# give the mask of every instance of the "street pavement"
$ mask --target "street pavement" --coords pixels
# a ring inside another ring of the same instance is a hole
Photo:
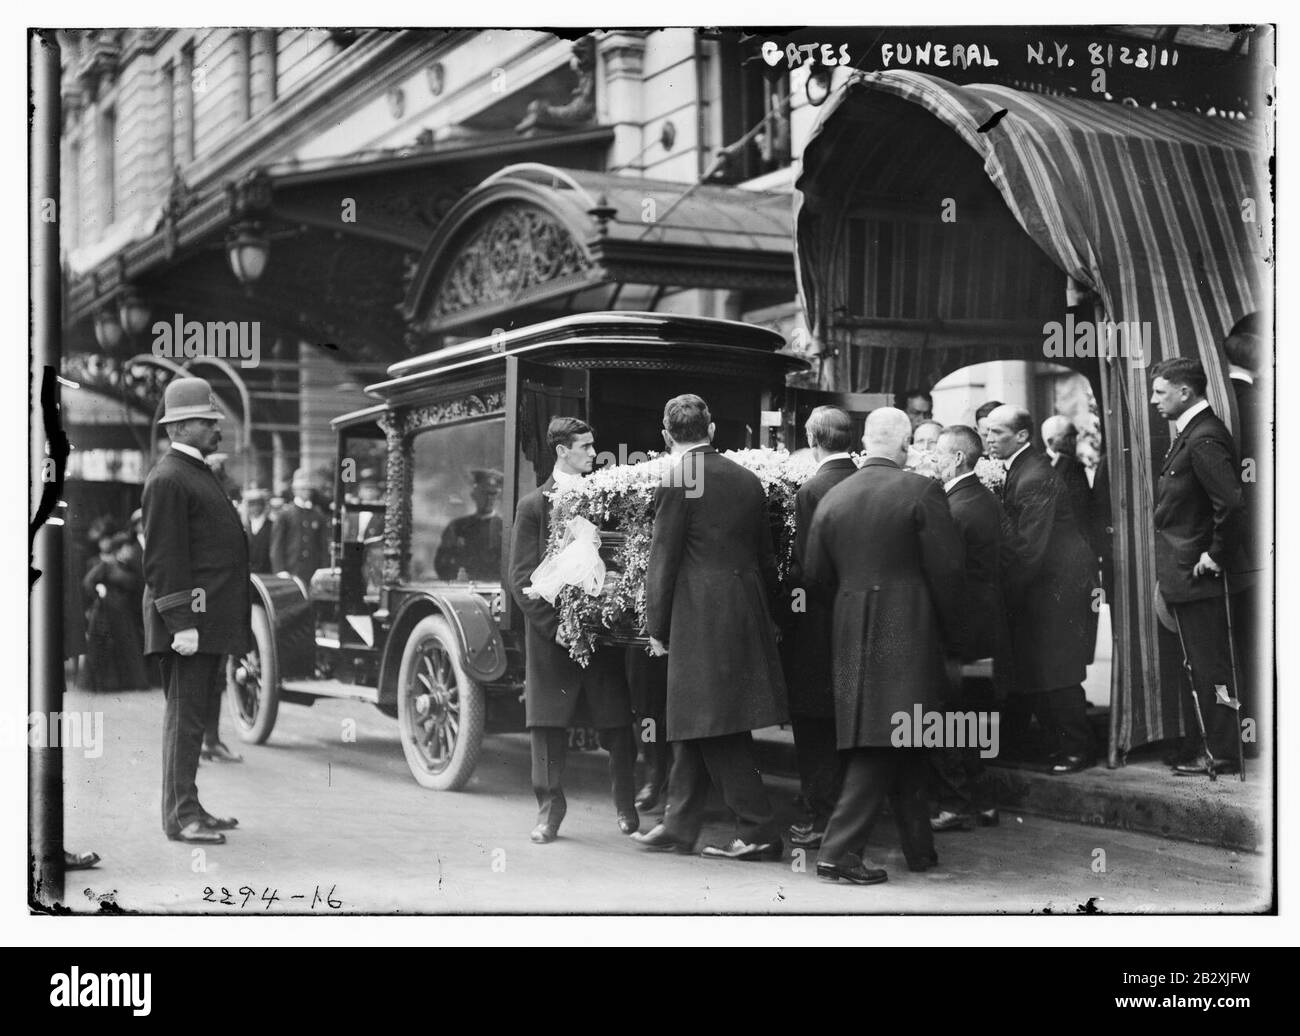
[[[881,818],[867,856],[890,872],[887,884],[859,888],[814,877],[815,854],[788,854],[782,862],[745,863],[643,851],[618,831],[608,793],[604,753],[570,752],[566,785],[570,807],[557,842],[539,847],[527,839],[535,820],[526,735],[489,735],[476,774],[463,792],[443,793],[421,790],[407,771],[394,721],[364,703],[321,701],[311,708],[285,703],[267,745],[239,744],[223,712],[223,737],[246,758],[242,764],[203,763],[197,781],[207,810],[240,819],[225,845],[201,848],[165,839],[160,820],[162,694],[155,690],[95,694],[74,688],[65,697],[65,711],[103,712],[103,742],[98,753],[65,745],[65,846],[104,857],[97,869],[68,873],[65,906],[76,912],[252,914],[607,913],[935,914],[1240,913],[1266,909],[1272,898],[1268,860],[1246,853],[1004,812],[1000,827],[935,836],[941,866],[920,875],[906,871],[891,817]],[[785,820],[793,819],[794,781],[769,777],[766,784]],[[730,825],[720,808],[700,843],[730,837]]]

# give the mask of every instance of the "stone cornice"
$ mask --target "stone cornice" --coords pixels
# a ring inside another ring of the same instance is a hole
[[[199,190],[221,181],[239,178],[256,166],[268,163],[268,150],[281,151],[315,135],[338,118],[341,109],[354,110],[372,96],[382,95],[390,86],[424,67],[430,60],[462,42],[471,30],[450,30],[442,37],[432,38],[427,31],[405,30],[394,32],[380,32],[363,37],[343,51],[325,67],[247,123],[235,139],[225,142],[216,152],[199,158],[185,168],[186,181]]]

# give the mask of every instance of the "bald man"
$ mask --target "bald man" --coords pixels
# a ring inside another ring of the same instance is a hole
[[[1082,685],[1092,650],[1088,640],[1091,629],[1092,591],[1096,581],[1096,561],[1071,508],[1066,488],[1047,458],[1031,444],[1032,422],[1027,409],[1005,404],[989,414],[986,444],[990,457],[1003,461],[1007,469],[1002,501],[1010,527],[1013,563],[1004,587],[1014,666],[1013,690],[1022,705],[1007,718],[1012,729],[1004,732],[1007,743],[1017,735],[1016,716],[1036,715],[1048,736],[1050,773],[1060,775],[1087,769],[1095,763],[1095,747],[1086,716],[1087,704]]]
[[[1078,431],[1072,421],[1064,415],[1056,414],[1046,419],[1041,425],[1041,435],[1049,461],[1066,488],[1069,503],[1080,531],[1088,531],[1091,514],[1091,489],[1084,466],[1077,458]]]
[[[944,644],[958,638],[962,581],[962,544],[939,482],[904,470],[912,429],[907,413],[883,407],[869,414],[863,441],[867,458],[862,468],[830,489],[814,513],[803,562],[808,590],[831,610],[832,665],[837,745],[845,759],[842,787],[821,845],[816,874],[829,880],[871,885],[887,879],[885,870],[867,865],[862,855],[872,828],[888,797],[910,871],[923,871],[936,864],[928,805],[929,752],[912,737],[897,738],[895,717],[939,710],[948,694]]]

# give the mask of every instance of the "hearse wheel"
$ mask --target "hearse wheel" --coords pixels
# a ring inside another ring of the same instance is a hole
[[[279,680],[270,623],[265,608],[255,605],[252,609],[251,622],[254,645],[241,657],[231,656],[227,663],[227,698],[229,711],[241,740],[248,743],[261,744],[267,740],[276,722],[279,700]]]
[[[413,776],[423,788],[452,791],[461,789],[472,775],[480,752],[485,724],[485,694],[482,687],[464,673],[458,640],[448,622],[440,616],[428,616],[415,626],[405,644],[398,679],[398,721],[403,750]]]

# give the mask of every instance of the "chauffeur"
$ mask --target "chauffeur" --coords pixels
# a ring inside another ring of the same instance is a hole
[[[221,843],[238,821],[212,815],[200,805],[195,781],[206,718],[224,686],[224,656],[244,654],[250,643],[250,587],[247,543],[239,516],[204,459],[216,449],[222,437],[217,424],[222,417],[207,381],[187,376],[174,380],[166,387],[162,423],[170,439],[170,448],[149,474],[143,492],[145,594],[143,600],[146,654],[159,658],[166,701],[163,741],[162,815],[164,831],[170,839],[194,843]]]

